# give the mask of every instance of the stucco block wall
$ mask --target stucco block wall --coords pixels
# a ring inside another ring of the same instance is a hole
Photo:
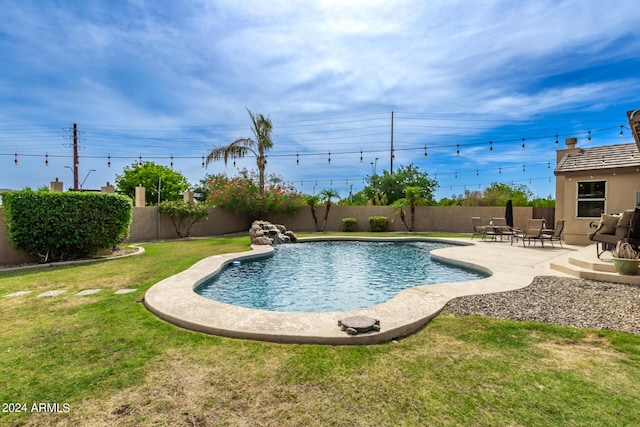
[[[505,207],[451,207],[427,206],[425,207],[416,207],[414,231],[459,232],[471,232],[471,216],[479,216],[487,225],[491,217],[505,217]],[[399,215],[391,208],[384,206],[338,206],[334,205],[330,209],[325,231],[342,231],[342,218],[350,217],[357,219],[357,231],[369,231],[368,217],[373,216],[387,216],[389,220],[389,231],[406,231]],[[268,214],[265,219],[271,222],[281,224],[294,231],[313,231],[313,221],[310,207],[304,207],[291,216],[280,214]],[[528,219],[532,217],[532,207],[514,207],[514,227],[525,228]],[[316,211],[318,227],[322,226],[325,210],[325,206],[317,206]],[[410,213],[408,208],[405,213],[407,223],[410,223]]]
[[[160,214],[160,226],[158,229],[158,207],[133,207],[133,219],[130,230],[129,242],[138,242],[162,239],[173,239],[177,238],[175,228],[169,217]],[[190,237],[200,237],[225,234],[248,230],[250,226],[246,215],[238,215],[220,208],[209,208],[209,217],[207,221],[194,224],[189,233]]]
[[[431,207],[417,207],[414,231],[471,233],[471,216],[479,216],[487,225],[491,217],[505,217],[505,207]],[[358,231],[369,231],[368,217],[373,216],[387,216],[389,220],[389,231],[406,231],[398,215],[393,209],[383,206],[339,206],[335,205],[331,207],[325,231],[342,231],[342,218],[352,217],[357,219]],[[158,211],[156,207],[133,207],[133,219],[130,229],[129,242],[139,242],[163,239],[173,239],[177,237],[174,226],[168,217],[160,215],[160,226],[158,230]],[[195,224],[191,229],[190,236],[201,237],[248,231],[250,224],[247,215],[238,215],[220,208],[209,208],[209,221]],[[304,207],[291,216],[279,214],[266,215],[265,219],[278,224],[282,224],[295,232],[313,231],[313,223],[310,207]],[[10,265],[33,261],[29,255],[12,247],[8,239],[6,227],[3,220],[4,217],[0,206],[0,265]],[[528,207],[514,207],[514,226],[524,229],[528,219],[532,217],[533,209]],[[325,211],[324,205],[316,208],[319,226],[321,226]],[[407,209],[407,223],[410,214]]]
[[[4,220],[4,213],[2,208],[0,205],[0,265],[13,265],[35,261],[35,258],[31,256],[25,251],[15,249],[11,244],[8,237],[8,232]]]

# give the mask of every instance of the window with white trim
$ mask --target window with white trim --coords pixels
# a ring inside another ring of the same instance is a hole
[[[599,218],[602,213],[605,213],[606,191],[606,181],[579,181],[577,184],[577,218]]]

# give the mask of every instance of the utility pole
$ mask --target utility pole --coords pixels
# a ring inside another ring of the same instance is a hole
[[[73,164],[74,184],[74,188],[73,186],[74,191],[78,191],[79,187],[78,168],[79,168],[78,149],[78,137],[77,124],[73,123]]]
[[[394,128],[394,113],[392,110],[391,115],[391,137],[390,158],[390,173],[393,174],[393,170],[394,150],[393,146]]]

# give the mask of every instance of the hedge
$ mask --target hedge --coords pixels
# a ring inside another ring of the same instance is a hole
[[[357,229],[357,219],[355,218],[350,218],[346,217],[348,218],[342,218],[342,225],[343,231],[348,232],[355,232]]]
[[[385,216],[372,216],[368,218],[369,222],[370,231],[373,232],[383,232],[387,230],[388,224],[388,218]]]
[[[31,254],[38,256],[42,262],[60,261],[80,258],[92,255],[103,249],[115,247],[127,237],[132,218],[132,202],[128,197],[114,194],[70,192],[65,193],[25,190],[2,193],[3,204],[9,239],[16,248],[25,250]]]

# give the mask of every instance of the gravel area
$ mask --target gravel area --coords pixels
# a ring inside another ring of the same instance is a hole
[[[443,309],[458,315],[468,315],[475,314],[487,317],[518,320],[529,320],[578,327],[606,330],[613,330],[640,334],[640,285],[624,284],[551,276],[539,276],[526,288],[506,292],[463,297],[450,301]]]

